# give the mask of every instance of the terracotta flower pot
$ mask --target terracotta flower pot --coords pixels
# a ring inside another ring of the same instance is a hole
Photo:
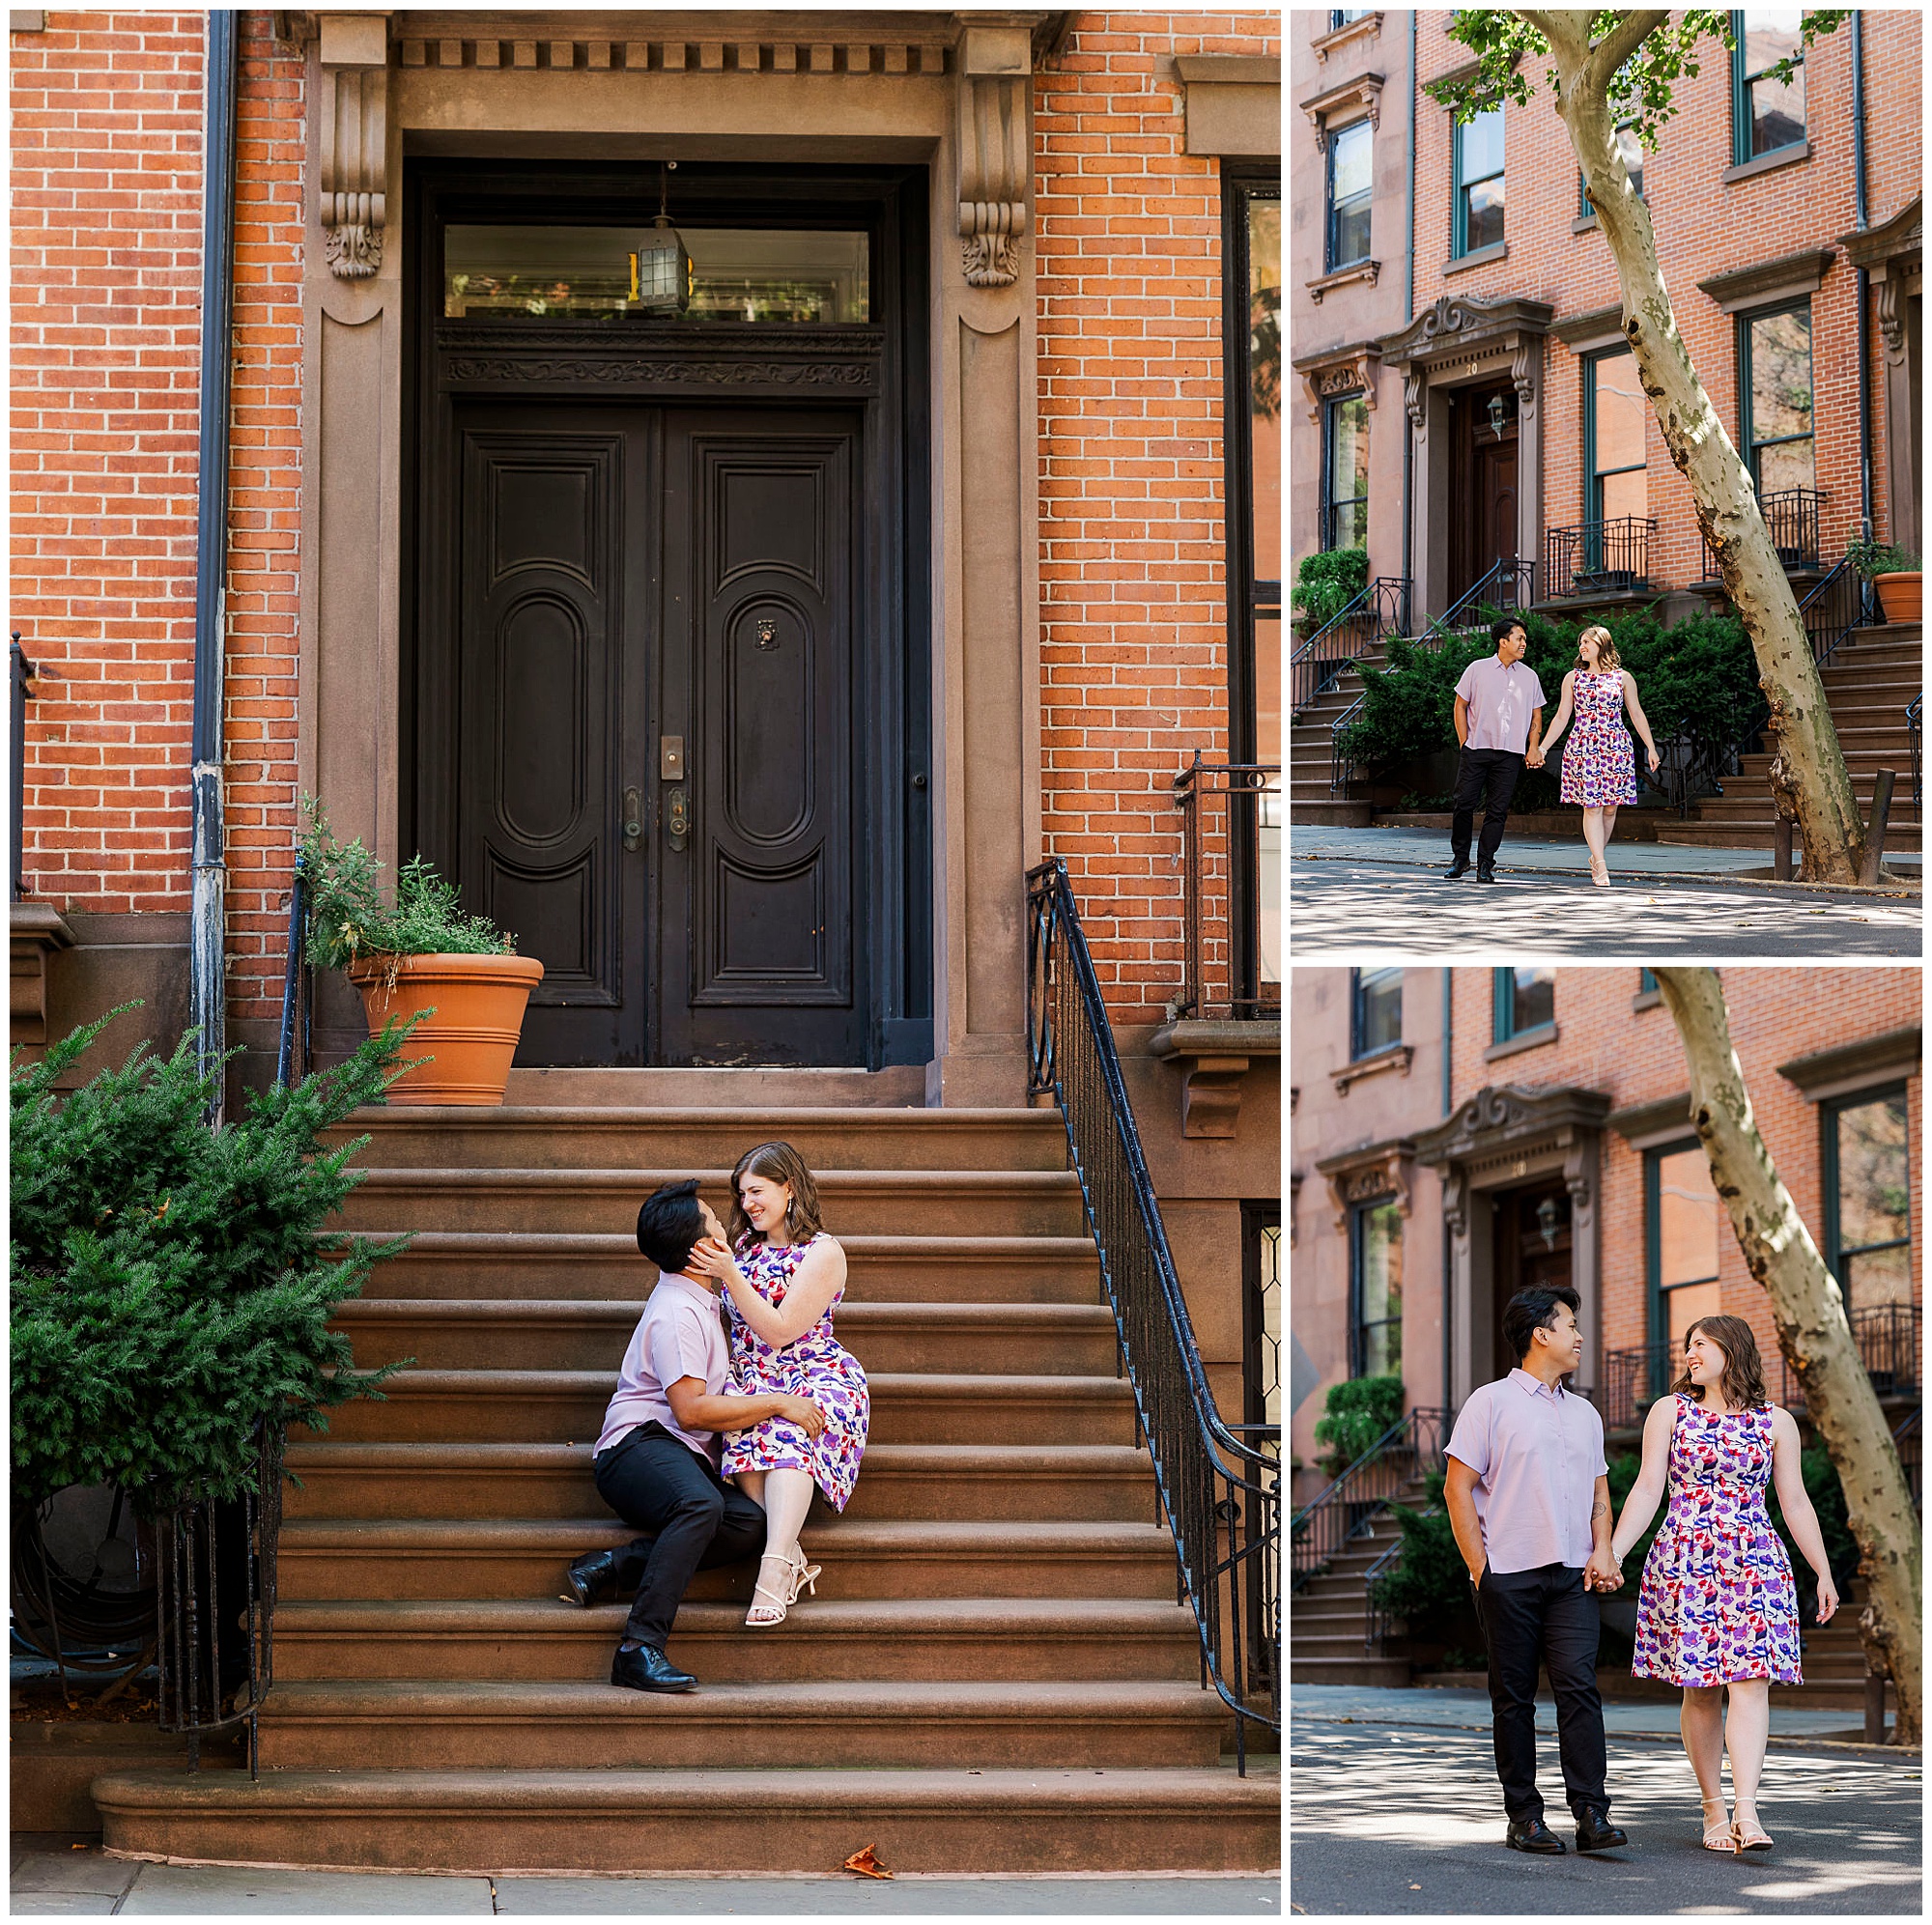
[[[1877,573],[1873,578],[1887,622],[1918,622],[1921,616],[1922,571]]]
[[[543,965],[535,959],[504,954],[440,953],[398,958],[391,987],[389,959],[372,960],[349,971],[350,979],[361,994],[372,1034],[379,1033],[387,1021],[433,1009],[412,1033],[405,1058],[432,1058],[389,1086],[387,1102],[398,1105],[500,1106],[528,998],[544,975]]]

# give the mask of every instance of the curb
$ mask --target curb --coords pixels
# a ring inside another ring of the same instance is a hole
[[[1756,890],[1787,891],[1796,893],[1827,896],[1852,903],[1888,900],[1908,900],[1921,895],[1921,888],[1900,883],[1898,887],[1863,889],[1855,886],[1777,881],[1743,870],[1708,871],[1645,870],[1620,872],[1629,879],[1625,886],[1634,889],[1652,883],[1693,883],[1711,886],[1741,882]],[[1389,854],[1295,853],[1291,842],[1290,860],[1310,863],[1353,863],[1407,867],[1426,873],[1445,866]],[[1588,872],[1555,868],[1520,868],[1498,863],[1498,875],[1526,880],[1582,880]]]
[[[1901,1747],[1830,1739],[1773,1733],[1768,1740],[1768,1749],[1790,1751],[1823,1751],[1831,1754],[1885,1761],[1908,1760],[1922,1764],[1922,1746]],[[1319,1713],[1295,1713],[1291,1707],[1291,1717],[1308,1723],[1386,1727],[1415,1731],[1441,1730],[1490,1734],[1492,1725],[1435,1719],[1426,1720],[1325,1714]],[[1682,1746],[1682,1737],[1676,1733],[1605,1730],[1608,1739]]]

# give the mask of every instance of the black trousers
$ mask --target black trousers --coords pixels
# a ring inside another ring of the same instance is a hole
[[[1477,1609],[1487,1644],[1496,1768],[1510,1820],[1541,1817],[1544,1807],[1536,1783],[1535,1696],[1540,1663],[1547,1665],[1556,1702],[1560,1760],[1568,1806],[1579,1818],[1586,1807],[1607,1811],[1605,1734],[1596,1674],[1601,1620],[1597,1599],[1585,1589],[1581,1570],[1557,1564],[1500,1574],[1486,1569],[1477,1590]]]
[[[725,1485],[715,1466],[653,1421],[631,1430],[593,1460],[593,1475],[600,1496],[618,1515],[644,1535],[615,1551],[618,1590],[638,1589],[625,1636],[663,1649],[695,1571],[753,1556],[763,1549],[766,1525],[764,1510],[737,1486]]]
[[[1462,749],[1452,818],[1452,855],[1457,863],[1467,862],[1475,808],[1487,788],[1486,812],[1479,844],[1479,865],[1492,866],[1504,833],[1513,793],[1524,766],[1524,755],[1503,750]]]

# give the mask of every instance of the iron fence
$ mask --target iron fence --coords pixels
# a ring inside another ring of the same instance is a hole
[[[1280,1016],[1280,905],[1276,892],[1281,822],[1280,765],[1208,763],[1197,750],[1192,764],[1174,779],[1175,796],[1183,823],[1183,983],[1174,1006],[1176,1018],[1255,1020]]]
[[[12,699],[11,710],[11,780],[10,853],[11,901],[20,901],[24,894],[23,854],[24,836],[24,767],[26,702],[35,698],[33,680],[38,670],[22,650],[19,631],[11,633]]]
[[[1371,651],[1388,635],[1408,633],[1411,584],[1408,578],[1378,577],[1293,650],[1291,660],[1292,713],[1298,717],[1350,664]]]
[[[1820,565],[1820,524],[1824,491],[1799,488],[1758,495],[1758,506],[1780,564],[1787,571],[1814,569]],[[1703,580],[1721,581],[1721,566],[1707,534],[1704,540]]]
[[[1656,520],[1622,516],[1546,530],[1543,591],[1545,600],[1595,595],[1644,591],[1650,588],[1649,568],[1651,543],[1658,525]]]
[[[1293,1517],[1291,1527],[1291,1591],[1297,1591],[1327,1569],[1350,1542],[1360,1536],[1415,1476],[1441,1467],[1449,1436],[1450,1413],[1441,1407],[1416,1407],[1406,1414]]]
[[[1200,1641],[1201,1676],[1236,1715],[1237,1769],[1244,1773],[1247,1725],[1280,1732],[1280,1426],[1229,1427],[1221,1420],[1208,1382],[1142,1149],[1116,1048],[1064,863],[1053,860],[1027,874],[1029,1094],[1052,1094],[1061,1112],[1134,1400],[1137,1425],[1151,1458],[1159,1504],[1176,1545],[1179,1596],[1192,1607]]]
[[[1913,805],[1916,809],[1921,807],[1921,750],[1922,692],[1907,707],[1905,713],[1911,761]]]
[[[290,915],[276,1078],[278,1088],[304,1081],[312,1069],[313,973],[306,960],[307,910],[307,882],[304,857],[298,851],[295,860],[290,896]]]

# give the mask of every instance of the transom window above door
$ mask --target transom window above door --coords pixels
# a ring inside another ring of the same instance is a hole
[[[633,256],[657,230],[642,220],[635,226],[451,224],[444,233],[443,315],[446,319],[558,320],[650,316],[657,311],[639,298]],[[682,320],[725,324],[865,323],[869,320],[868,235],[861,231],[680,227],[676,230],[691,260],[689,302]]]

